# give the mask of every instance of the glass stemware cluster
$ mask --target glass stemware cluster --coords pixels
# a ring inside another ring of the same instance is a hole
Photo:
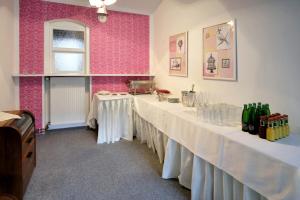
[[[195,105],[197,110],[197,117],[202,121],[222,126],[237,126],[241,124],[241,120],[242,108],[237,106],[224,103],[217,103],[212,97],[212,95],[206,92],[199,92],[196,97]]]

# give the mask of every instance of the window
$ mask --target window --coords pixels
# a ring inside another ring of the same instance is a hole
[[[89,35],[88,28],[81,24],[73,21],[51,21],[45,23],[45,73],[54,74],[84,74],[89,72],[89,53],[88,49]]]

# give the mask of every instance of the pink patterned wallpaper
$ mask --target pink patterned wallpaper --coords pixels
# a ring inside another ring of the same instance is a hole
[[[90,29],[90,69],[91,73],[104,74],[145,74],[149,73],[149,16],[110,11],[108,21],[104,24],[97,22],[96,9],[55,3],[38,0],[20,0],[20,73],[29,74],[42,74],[44,70],[44,22],[49,20],[58,19],[71,19],[79,21],[87,25]],[[20,82],[20,95],[21,109],[26,108],[30,110],[37,116],[37,128],[42,128],[42,81],[36,81],[41,78],[27,77],[29,78],[22,78]],[[101,90],[126,91],[125,79],[132,79],[127,77],[92,77],[92,84],[93,91]],[[28,96],[34,97],[34,101],[29,101]],[[35,86],[30,87],[31,83]]]
[[[42,124],[42,103],[41,99],[42,95],[42,88],[41,90],[42,82],[42,77],[21,77],[19,82],[20,86],[20,105],[21,109],[31,110],[30,111],[35,115],[36,121],[36,126],[37,128],[41,128]]]

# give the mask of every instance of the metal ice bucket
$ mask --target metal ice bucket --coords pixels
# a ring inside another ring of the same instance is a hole
[[[194,107],[195,104],[196,94],[194,91],[182,91],[182,104],[187,107]]]

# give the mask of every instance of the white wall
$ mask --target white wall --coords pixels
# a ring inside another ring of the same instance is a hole
[[[17,67],[19,66],[19,57],[18,26],[19,21],[18,12],[18,0],[0,0],[0,96],[0,110],[5,110],[18,109],[19,105],[18,90],[18,79],[13,79],[11,75],[14,72],[18,71]]]
[[[239,105],[250,102],[267,102],[271,104],[271,111],[290,114],[292,130],[295,132],[300,132],[300,94],[299,90],[300,84],[300,68],[299,64],[300,52],[300,11],[300,0],[253,0],[249,1],[245,0],[164,0],[152,16],[153,20],[153,34],[152,57],[153,61],[151,66],[156,75],[157,86],[169,89],[178,96],[181,90],[189,89],[194,82],[196,85],[196,90],[209,91],[213,93],[223,101]],[[224,22],[230,19],[237,19],[238,82],[203,80],[202,73],[202,28],[207,26]],[[168,39],[170,35],[182,32],[189,31],[189,54],[188,58],[189,66],[189,78],[172,77],[168,75]]]

